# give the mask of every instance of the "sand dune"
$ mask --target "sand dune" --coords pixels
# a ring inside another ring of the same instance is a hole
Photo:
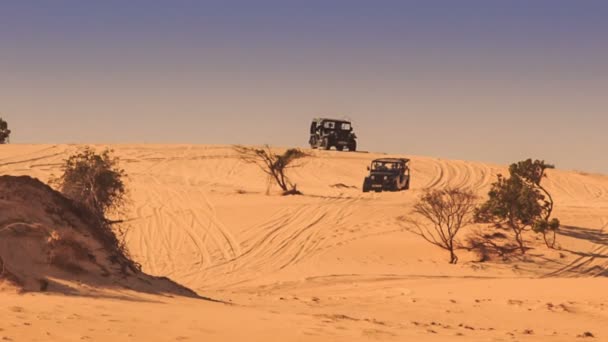
[[[140,271],[119,246],[119,242],[112,233],[100,226],[90,213],[76,206],[70,201],[38,180],[25,176],[16,177],[0,175],[0,216],[1,220],[0,237],[0,279],[7,280],[2,283],[3,287],[11,286],[14,290],[51,292],[75,295],[94,295],[99,288],[99,295],[103,296],[103,290],[122,289],[131,289],[145,293],[197,297],[195,293],[165,278],[151,277]]]
[[[469,340],[571,341],[588,330],[599,340],[608,338],[608,277],[608,176],[550,169],[545,184],[556,200],[555,214],[564,226],[558,238],[562,250],[547,250],[534,234],[525,237],[534,247],[526,261],[477,263],[475,254],[461,250],[459,265],[447,265],[447,255],[405,230],[404,224],[397,218],[408,214],[417,197],[427,188],[467,187],[485,196],[496,174],[507,170],[501,165],[412,156],[412,191],[396,193],[364,194],[360,189],[368,162],[380,154],[312,151],[302,168],[293,170],[292,178],[305,196],[280,197],[273,188],[268,196],[265,176],[254,166],[241,162],[229,146],[158,145],[112,145],[129,175],[130,209],[126,219],[129,229],[127,244],[134,258],[148,274],[170,278],[206,296],[236,304],[232,306],[180,298],[169,299],[125,290],[131,301],[35,295],[17,296],[0,292],[1,300],[24,310],[2,312],[10,319],[0,323],[0,337],[35,336],[20,324],[22,320],[41,325],[60,340],[76,340],[84,336],[95,338],[166,340],[211,338],[215,340],[307,340],[315,341],[352,340],[411,340],[446,341],[462,335]],[[61,160],[79,147],[74,145],[7,145],[0,148],[0,174],[29,175],[45,181],[58,170]],[[90,332],[81,329],[75,321],[59,320],[72,328],[64,330],[59,323],[43,321],[40,317],[49,310],[85,316],[112,310],[114,318],[96,320]],[[164,327],[166,334],[150,334],[146,329]],[[92,303],[105,309],[85,310]]]

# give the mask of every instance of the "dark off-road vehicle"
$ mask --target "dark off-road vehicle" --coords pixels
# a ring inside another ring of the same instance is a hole
[[[380,192],[385,190],[390,191],[408,190],[410,186],[410,176],[409,159],[401,158],[384,158],[380,159],[372,160],[371,166],[367,168],[370,172],[369,175],[364,179],[363,186],[363,192],[375,191]]]
[[[345,148],[351,151],[356,151],[357,146],[356,137],[350,121],[322,118],[317,118],[312,121],[310,129],[310,137],[309,141],[311,148],[328,150],[333,147],[342,152]]]

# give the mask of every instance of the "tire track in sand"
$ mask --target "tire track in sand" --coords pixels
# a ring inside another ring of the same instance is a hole
[[[340,200],[325,200],[320,204],[309,204],[299,205],[285,210],[279,215],[273,215],[268,221],[245,230],[243,234],[242,244],[243,250],[239,257],[225,265],[218,265],[208,270],[207,276],[209,280],[203,284],[204,288],[220,287],[224,288],[245,282],[263,275],[278,271],[302,262],[316,253],[323,250],[322,245],[331,239],[331,231],[328,226],[334,227],[341,222],[343,218],[349,216],[349,203],[357,199]],[[215,276],[221,274],[220,278]]]
[[[597,277],[600,276],[608,276],[608,244],[598,243],[591,251],[579,257],[565,266],[555,271],[548,273],[542,277],[568,276],[570,277],[593,276]],[[608,219],[602,218],[601,221],[601,227],[598,234],[603,234],[608,228]],[[598,264],[594,262],[599,259],[604,259],[604,262]]]

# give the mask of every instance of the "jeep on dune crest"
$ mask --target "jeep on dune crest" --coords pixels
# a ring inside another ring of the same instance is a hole
[[[409,159],[401,158],[380,158],[372,161],[371,166],[368,167],[369,175],[364,179],[363,186],[363,192],[368,192],[372,190],[378,192],[385,190],[390,191],[408,190],[410,186],[410,176]]]
[[[317,118],[312,121],[310,129],[310,137],[309,141],[311,148],[328,150],[334,147],[339,151],[343,151],[345,148],[351,151],[356,151],[357,146],[356,137],[350,121],[324,118]]]

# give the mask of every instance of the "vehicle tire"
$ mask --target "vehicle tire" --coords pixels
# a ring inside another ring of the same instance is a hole
[[[409,190],[410,188],[410,180],[408,179],[404,188],[405,190]]]
[[[331,147],[327,138],[323,138],[321,146],[324,150],[330,150]]]
[[[364,180],[362,188],[363,192],[369,192],[371,189],[371,181],[367,176]]]
[[[342,151],[344,150],[344,146],[343,145],[340,145],[336,146],[336,148],[338,151]]]
[[[311,136],[310,140],[309,142],[312,149],[316,149],[318,146],[318,140],[316,136]]]
[[[356,141],[352,141],[348,146],[349,152],[355,152],[357,147],[357,145]]]
[[[391,191],[398,191],[400,190],[399,185],[399,180],[397,179],[396,178],[393,182],[392,186]]]

